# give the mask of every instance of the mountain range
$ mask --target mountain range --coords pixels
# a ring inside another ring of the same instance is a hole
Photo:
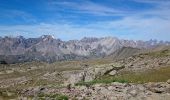
[[[4,37],[0,37],[0,60],[1,62],[10,63],[17,63],[33,61],[43,61],[51,63],[52,62],[64,60],[78,60],[83,59],[94,58],[103,57],[115,54],[117,55],[115,57],[120,56],[117,54],[123,54],[120,52],[125,52],[125,50],[121,50],[128,47],[130,48],[141,49],[147,49],[154,48],[158,46],[170,45],[170,42],[166,41],[167,42],[154,40],[147,41],[143,41],[139,40],[140,41],[127,40],[119,39],[115,37],[92,38],[84,37],[83,39],[79,40],[75,40],[63,41],[59,39],[55,39],[53,36],[49,35],[44,35],[38,38],[24,38],[23,36],[13,37],[7,37],[9,36]],[[132,49],[128,49],[129,52]],[[133,52],[130,53],[133,54]]]

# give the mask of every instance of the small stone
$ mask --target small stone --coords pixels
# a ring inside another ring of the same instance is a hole
[[[113,90],[114,89],[113,86],[109,86],[108,89],[109,90]]]
[[[137,90],[133,90],[131,91],[130,92],[130,93],[132,96],[136,96],[137,94]]]
[[[86,90],[88,88],[85,86],[79,86],[75,87],[78,88],[80,90]]]
[[[111,76],[116,75],[117,71],[115,70],[114,70],[110,72],[109,75],[113,75]]]
[[[169,80],[168,78],[167,83],[170,84],[170,79]]]
[[[11,92],[7,92],[7,96],[11,96],[15,95],[15,94]]]

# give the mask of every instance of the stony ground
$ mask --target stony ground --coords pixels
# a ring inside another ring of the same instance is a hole
[[[148,53],[137,55],[121,60],[115,62],[110,59],[96,59],[81,61],[71,61],[61,62],[50,64],[43,63],[39,62],[35,62],[19,64],[5,65],[0,65],[0,100],[11,100],[9,99],[18,100],[69,100],[67,99],[74,100],[169,100],[170,96],[170,80],[170,53],[167,49],[159,52]]]
[[[50,95],[59,94],[61,94],[69,97],[70,100],[169,100],[170,96],[170,81],[166,81],[168,82],[164,82],[152,83],[153,82],[143,84],[125,83],[121,83],[115,82],[108,84],[97,84],[89,86],[76,86],[68,88],[68,87],[57,88],[45,87],[35,87],[31,88],[31,87],[22,91],[21,94],[23,94],[23,96],[35,96],[31,99],[46,99],[50,98]],[[22,99],[24,99],[24,97],[19,97]]]

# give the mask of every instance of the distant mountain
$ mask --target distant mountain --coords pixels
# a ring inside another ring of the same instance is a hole
[[[83,59],[91,58],[96,57],[102,57],[110,55],[116,53],[120,53],[119,49],[120,51],[124,47],[128,47],[142,49],[153,48],[159,45],[170,45],[170,42],[159,42],[155,40],[145,41],[144,41],[122,40],[114,37],[94,38],[88,38],[86,37],[80,40],[77,40],[63,41],[59,39],[56,39],[52,36],[48,35],[44,35],[38,38],[29,38],[27,39],[22,36],[16,37],[6,37],[0,38],[0,60],[1,62],[14,63],[32,61],[40,61],[53,62],[62,60]],[[123,51],[123,55],[127,52]]]
[[[122,48],[117,50],[108,56],[109,57],[116,60],[119,59],[123,59],[129,57],[133,55],[135,55],[142,52],[144,50],[142,49],[135,48],[129,47],[122,47]]]

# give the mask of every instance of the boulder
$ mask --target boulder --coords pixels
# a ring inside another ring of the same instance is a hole
[[[68,73],[67,71],[67,75],[65,72],[64,76],[68,77],[68,80],[64,83],[68,84],[72,84],[72,85],[81,81],[88,82],[100,77],[101,76],[106,75],[104,74],[108,74],[111,73],[109,74],[114,75],[118,72],[116,71],[119,70],[123,68],[124,68],[124,66],[116,63],[111,63],[113,64],[105,64],[101,65],[93,66],[77,72],[70,72]]]
[[[64,82],[65,85],[70,85],[68,84],[74,85],[74,84],[84,80],[84,72],[77,72],[70,74],[70,75],[67,81]]]
[[[130,91],[129,90],[129,94],[131,94],[134,98],[138,93],[138,91],[134,89]]]
[[[115,70],[112,71],[108,74],[111,75],[113,76],[116,75],[117,71]]]
[[[95,72],[93,68],[88,68],[88,69],[84,71],[85,77],[84,75],[84,80],[82,81],[88,82],[93,80],[97,77],[96,76]]]
[[[105,64],[92,67],[91,67],[87,69],[85,69],[85,74],[84,72],[85,76],[84,80],[85,79],[84,81],[87,82],[91,81],[97,78],[106,74],[110,74],[109,73],[113,75],[114,75],[118,72],[116,71],[119,70],[123,68],[124,68],[124,66],[120,64],[116,63],[111,63],[113,64]]]
[[[170,79],[169,80],[168,78],[167,83],[170,84]]]

